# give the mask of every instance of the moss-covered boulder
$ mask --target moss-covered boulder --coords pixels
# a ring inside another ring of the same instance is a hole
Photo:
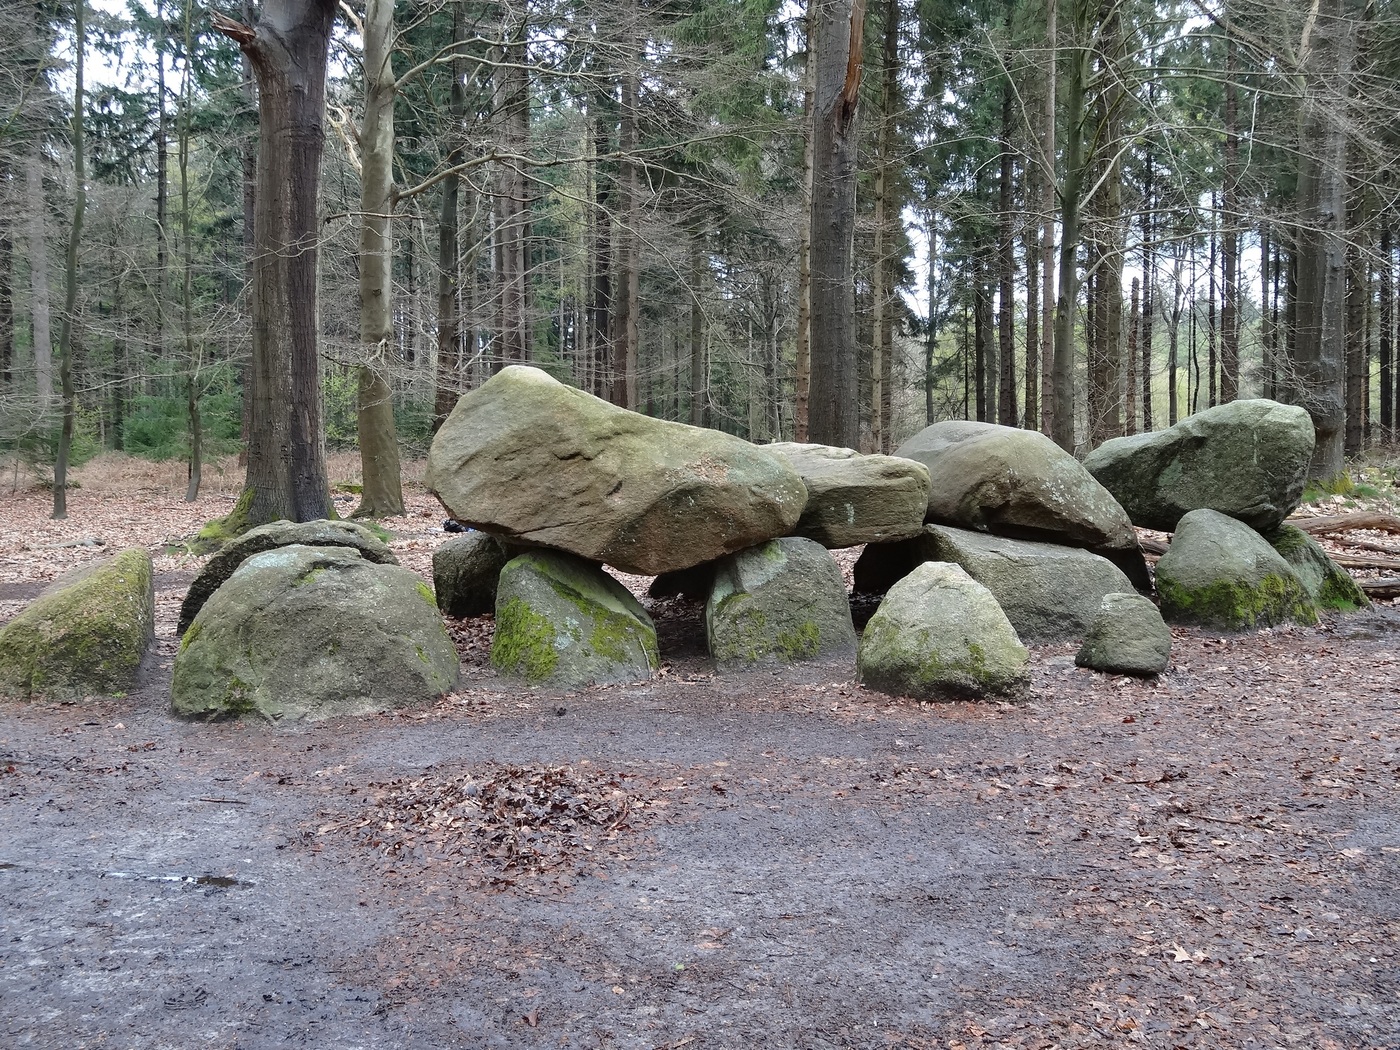
[[[992,594],[955,563],[925,562],[891,588],[864,630],[859,646],[858,671],[861,682],[882,692],[924,700],[945,701],[964,699],[1024,699],[1029,687],[1028,653]]]
[[[1309,625],[1317,622],[1317,608],[1290,564],[1258,533],[1240,521],[1214,510],[1194,510],[1181,518],[1171,544],[1158,563],[1156,579],[1162,614],[1168,622],[1195,625],[1230,631],[1239,631],[1291,622]]]
[[[929,470],[931,487],[926,521],[977,531],[1093,550],[1120,566],[1138,588],[1147,588],[1150,579],[1132,522],[1110,492],[1094,479],[1075,458],[1039,432],[973,421],[944,421],[927,427],[901,445],[895,454],[921,462]]]
[[[1114,593],[1103,596],[1098,612],[1075,659],[1077,665],[1106,673],[1150,677],[1160,674],[1169,665],[1172,642],[1171,633],[1155,603],[1137,593]]]
[[[431,588],[416,574],[402,567],[371,562],[354,548],[290,545],[250,556],[204,604],[182,640],[173,666],[172,711],[178,716],[201,720],[246,719],[280,723],[362,714],[427,703],[455,686],[459,671],[458,656],[441,619]]]
[[[398,561],[388,547],[366,526],[350,521],[323,519],[300,523],[283,520],[257,527],[229,540],[205,565],[192,582],[182,603],[176,634],[183,635],[208,599],[239,567],[246,559],[256,554],[292,545],[342,547],[358,550],[365,560],[378,564],[397,565]]]
[[[807,503],[793,531],[795,535],[812,539],[831,549],[844,548],[872,542],[887,542],[913,537],[921,530],[928,504],[930,485],[927,468],[907,458],[881,455],[863,455],[851,449],[817,444],[776,443],[764,446],[765,450],[781,456],[800,476],[807,489]]]
[[[1045,642],[1082,638],[1095,618],[1104,595],[1134,589],[1126,574],[1106,559],[1083,548],[1015,539],[938,525],[928,525],[919,538],[901,543],[868,546],[856,564],[856,590],[881,593],[923,561],[956,562],[992,593],[1022,640]]]
[[[0,695],[8,698],[70,700],[125,693],[136,685],[140,662],[154,636],[154,594],[151,556],[144,549],[133,548],[74,569],[55,580],[23,611],[0,630]]]
[[[1313,602],[1321,609],[1342,612],[1355,611],[1369,606],[1370,602],[1365,593],[1349,573],[1336,564],[1316,541],[1304,531],[1285,523],[1277,529],[1264,534],[1269,543],[1293,568]]]
[[[798,475],[776,457],[732,435],[656,419],[618,408],[528,366],[509,366],[460,399],[432,442],[424,481],[457,520],[510,539],[566,551],[635,574],[655,575],[708,561],[791,531],[806,504],[806,489]]]
[[[797,536],[767,542],[719,561],[706,606],[706,632],[711,655],[721,667],[847,657],[855,654],[856,637],[841,571],[825,547],[815,541]]]
[[[505,565],[520,551],[488,534],[474,531],[445,542],[434,551],[432,562],[434,590],[439,608],[444,614],[455,617],[468,617],[493,612],[495,608],[498,578]]]
[[[1275,528],[1299,505],[1314,446],[1314,427],[1306,410],[1263,399],[1233,401],[1193,415],[1165,430],[1108,440],[1085,459],[1085,468],[1115,496],[1137,526],[1173,532],[1183,515],[1196,509],[1210,509],[1231,516],[1262,532]]]
[[[660,663],[655,629],[650,618],[630,592],[597,565],[563,552],[533,549],[512,559],[500,574],[497,591],[495,631],[490,661],[503,675],[550,689],[569,689],[590,685],[647,679]]]

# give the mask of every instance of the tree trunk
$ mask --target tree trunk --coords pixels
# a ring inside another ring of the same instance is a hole
[[[690,404],[690,421],[693,426],[702,427],[706,425],[706,405],[708,397],[708,378],[705,358],[704,337],[705,330],[701,294],[701,285],[705,270],[703,243],[700,233],[693,233],[691,241],[691,289],[689,346],[691,399]]]
[[[874,214],[872,276],[871,400],[870,413],[873,448],[876,452],[889,452],[889,411],[891,378],[888,373],[892,355],[892,326],[894,269],[891,254],[892,227],[899,210],[897,203],[891,201],[894,127],[896,117],[898,20],[898,4],[893,0],[885,0],[883,15],[884,28],[880,72],[880,105],[874,180]]]
[[[1080,199],[1085,173],[1085,90],[1091,52],[1087,47],[1077,46],[1072,51],[1066,102],[1065,172],[1061,202],[1061,241],[1059,255],[1059,281],[1054,328],[1053,393],[1053,439],[1066,451],[1073,452],[1075,447],[1074,377],[1074,315],[1079,286],[1077,255],[1080,236]]]
[[[335,0],[264,0],[258,25],[253,29],[216,14],[214,26],[237,41],[251,61],[259,83],[259,130],[253,292],[253,407],[245,491],[230,526],[279,520],[307,521],[327,517],[331,511],[321,419],[317,269],[318,245],[317,189],[324,138],[324,93],[329,35],[336,8]]]
[[[0,387],[8,388],[13,383],[14,339],[14,288],[13,245],[11,229],[8,223],[0,223]],[[9,183],[9,164],[0,159],[0,184]]]
[[[433,430],[438,430],[454,407],[462,385],[463,363],[460,300],[461,283],[459,202],[461,177],[454,172],[443,178],[438,227],[438,308]],[[464,82],[468,64],[461,52],[465,35],[462,0],[452,4],[454,52],[448,110],[451,140],[445,164],[450,171],[463,163],[467,152],[462,127],[466,110]]]
[[[1015,306],[1014,293],[1015,263],[1013,212],[1013,192],[1014,156],[1012,148],[1014,97],[1011,81],[1008,76],[1003,78],[1002,91],[998,202],[998,273],[999,407],[997,423],[1013,427],[1017,426],[1018,391],[1015,373]],[[1012,28],[1012,4],[1008,3],[1006,10],[1006,27],[1009,41]]]
[[[811,293],[811,233],[814,154],[814,129],[813,125],[815,64],[812,52],[814,41],[814,21],[809,4],[804,20],[807,51],[803,73],[803,174],[801,208],[799,224],[797,311],[795,339],[794,388],[794,440],[805,443],[808,439],[810,402],[811,363],[810,347],[812,298]]]
[[[1043,210],[1041,233],[1041,346],[1040,353],[1041,410],[1040,429],[1048,436],[1054,434],[1055,401],[1054,370],[1055,350],[1055,273],[1056,181],[1057,59],[1058,49],[1057,0],[1046,0],[1047,71],[1045,78],[1045,101],[1041,132],[1041,181],[1040,202]]]
[[[612,210],[614,199],[612,182],[604,170],[601,158],[612,150],[610,127],[605,118],[604,95],[600,92],[595,98],[595,127],[593,172],[594,196],[590,222],[594,242],[590,251],[591,283],[589,291],[589,331],[593,354],[594,394],[600,397],[612,397],[612,388],[609,378],[612,362],[613,256],[612,247]]]
[[[202,367],[202,344],[197,352],[194,331],[194,266],[190,188],[190,170],[191,128],[194,82],[190,71],[186,68],[181,87],[177,158],[180,179],[182,259],[181,304],[181,323],[186,372],[186,417],[190,444],[185,501],[192,503],[197,501],[202,479],[202,422],[199,404],[199,389]],[[192,0],[184,0],[182,16],[185,55],[193,53]]]
[[[358,366],[357,426],[362,472],[361,501],[352,516],[377,518],[402,515],[405,509],[402,495],[399,452],[388,371],[388,354],[395,344],[392,278],[393,243],[392,220],[394,202],[392,169],[395,143],[394,110],[397,87],[391,61],[395,44],[393,0],[367,0],[363,22],[364,114],[359,136],[361,160],[361,220],[359,266],[359,301],[362,362]]]
[[[1237,68],[1235,39],[1227,23],[1226,32],[1227,62],[1225,82],[1225,115],[1224,172],[1221,207],[1222,217],[1221,237],[1222,267],[1220,324],[1220,401],[1225,404],[1238,398],[1239,364],[1239,297],[1238,264],[1240,244],[1237,195],[1239,140],[1237,110]]]
[[[26,193],[30,208],[28,228],[30,271],[32,344],[38,409],[41,414],[47,411],[53,399],[53,372],[50,293],[49,289],[46,222],[47,208],[43,182],[42,153],[37,149],[25,159]]]
[[[74,162],[74,203],[65,264],[65,306],[60,328],[59,363],[62,403],[62,427],[54,470],[52,519],[65,519],[68,464],[75,424],[76,400],[73,376],[74,336],[79,272],[78,253],[82,232],[86,201],[84,129],[83,125],[86,0],[78,0],[75,6],[74,41],[76,56],[74,71],[74,101],[71,128],[71,137]]]
[[[502,151],[508,155],[499,166],[496,193],[496,243],[499,363],[525,363],[530,357],[528,282],[530,222],[530,197],[524,159],[529,147],[529,90],[526,66],[526,16],[522,6],[503,29],[506,42],[500,62],[495,71],[495,118]]]
[[[1365,336],[1366,307],[1370,296],[1368,267],[1363,257],[1370,244],[1363,244],[1369,227],[1366,204],[1366,192],[1357,168],[1360,151],[1353,145],[1349,158],[1347,213],[1345,316],[1346,417],[1344,451],[1347,456],[1359,456],[1365,445],[1365,420],[1369,398],[1369,381],[1368,370],[1369,342]]]
[[[859,441],[858,382],[853,260],[859,95],[863,64],[862,35],[866,0],[834,0],[820,8],[816,31],[813,138],[811,361],[812,372],[809,438],[819,443],[856,448]]]
[[[1276,331],[1273,310],[1276,306],[1276,278],[1271,278],[1271,255],[1270,228],[1267,222],[1261,222],[1259,232],[1260,254],[1261,312],[1260,323],[1263,374],[1262,381],[1262,393],[1265,398],[1275,399],[1277,395],[1276,388],[1277,365],[1276,356]]]
[[[1381,440],[1387,442],[1394,439],[1395,412],[1393,366],[1393,341],[1394,317],[1392,256],[1389,225],[1383,221],[1380,231],[1379,298],[1380,302],[1378,347],[1379,359],[1379,402],[1380,422],[1382,430]]]
[[[1153,365],[1153,337],[1155,302],[1155,260],[1152,217],[1154,205],[1153,164],[1152,144],[1150,140],[1144,143],[1144,165],[1142,231],[1142,262],[1143,272],[1141,362],[1143,432],[1151,432],[1154,428],[1151,378]]]
[[[1217,298],[1216,269],[1218,241],[1217,236],[1219,215],[1216,196],[1212,193],[1211,222],[1209,233],[1209,240],[1207,274],[1208,297],[1207,302],[1208,382],[1208,407],[1214,407],[1217,403]]]
[[[1034,223],[1027,227],[1023,242],[1025,253],[1026,281],[1026,351],[1023,425],[1027,430],[1040,430],[1039,396],[1040,390],[1040,296],[1039,223]],[[1027,209],[1027,214],[1036,215],[1040,206],[1038,181],[1026,177],[1027,173],[1023,173],[1030,198]]]
[[[1131,284],[1130,301],[1130,310],[1127,334],[1126,364],[1124,424],[1127,436],[1137,434],[1137,415],[1136,366],[1139,329],[1139,300],[1140,282],[1138,277],[1134,277]]]

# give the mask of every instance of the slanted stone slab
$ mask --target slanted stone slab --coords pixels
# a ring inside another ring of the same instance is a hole
[[[1024,700],[1029,688],[1029,654],[989,590],[971,578],[959,565],[927,561],[892,587],[866,627],[859,645],[858,671],[861,682],[885,693],[933,701],[996,699]]]
[[[1341,612],[1355,611],[1370,606],[1370,600],[1352,576],[1332,560],[1316,540],[1300,529],[1286,523],[1277,529],[1265,533],[1264,537],[1294,570],[1309,596],[1319,609]]]
[[[132,548],[81,566],[59,577],[0,631],[0,696],[18,699],[72,700],[126,693],[136,685],[141,660],[154,636],[154,599],[151,557],[144,549]]]
[[[818,444],[776,443],[762,447],[767,451],[781,456],[800,476],[808,492],[806,507],[793,531],[795,535],[810,538],[832,549],[911,538],[921,532],[931,488],[926,467],[906,458],[881,455],[863,455],[851,449]]]
[[[795,472],[776,457],[743,440],[716,431],[653,419],[615,406],[559,382],[535,367],[509,366],[460,400],[431,445],[425,481],[455,519],[504,537],[565,551],[639,575],[655,575],[696,565],[791,532],[806,503],[806,488]]]
[[[1106,673],[1147,677],[1158,675],[1169,666],[1172,642],[1171,633],[1155,604],[1149,599],[1135,593],[1112,593],[1104,596],[1098,612],[1075,659],[1077,665]]]
[[[926,521],[971,530],[1090,549],[1119,565],[1138,588],[1148,587],[1148,573],[1131,521],[1111,493],[1093,478],[1076,459],[1039,432],[986,423],[946,420],[924,429],[900,446],[895,455],[917,460],[928,468],[932,485]]]
[[[172,711],[176,716],[204,720],[243,719],[273,723],[307,721],[375,712],[427,703],[454,687],[460,673],[458,656],[441,619],[432,590],[420,577],[405,568],[368,561],[358,549],[291,544],[248,557],[205,603],[184,636],[172,670]]]
[[[813,540],[796,536],[771,541],[719,561],[706,607],[706,627],[710,653],[721,667],[848,657],[856,652],[856,637],[841,571],[825,547]]]
[[[434,551],[432,562],[434,590],[439,609],[446,615],[461,618],[491,613],[495,609],[498,577],[507,563],[520,552],[489,534],[474,531],[445,542]]]
[[[398,561],[390,550],[371,530],[355,522],[322,519],[301,523],[282,520],[254,528],[226,543],[205,565],[191,584],[181,607],[176,634],[184,635],[205,602],[238,568],[247,558],[259,553],[291,545],[344,547],[358,550],[365,560],[378,564],[397,565]]]
[[[655,628],[649,616],[627,589],[595,564],[559,551],[531,550],[512,559],[503,570],[498,581],[495,633],[491,653],[492,664],[504,675],[534,686],[566,691],[586,685],[645,680],[660,664]]]
[[[1287,561],[1259,534],[1243,522],[1215,511],[1202,509],[1189,512],[1180,519],[1170,547],[1158,562],[1156,579],[1163,617],[1170,623],[1192,624],[1221,630],[1240,631],[1292,622],[1308,625],[1318,622],[1315,604]]]
[[[1085,467],[1114,494],[1136,526],[1166,531],[1175,531],[1182,516],[1193,510],[1210,509],[1231,516],[1262,532],[1276,528],[1299,504],[1314,446],[1314,427],[1305,409],[1257,398],[1232,402],[1195,414],[1165,430],[1107,441],[1086,458]]]

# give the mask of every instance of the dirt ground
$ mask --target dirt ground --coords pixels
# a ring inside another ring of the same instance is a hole
[[[1034,698],[1025,705],[919,704],[860,689],[848,664],[717,676],[704,658],[695,606],[654,602],[666,667],[652,682],[556,695],[511,689],[488,669],[489,617],[450,624],[463,655],[463,687],[432,708],[292,729],[180,723],[167,714],[175,612],[198,562],[163,546],[229,506],[225,491],[184,507],[170,486],[106,480],[73,493],[68,523],[49,522],[42,492],[0,496],[0,622],[9,619],[58,570],[131,542],[157,551],[158,635],[144,687],[124,698],[0,707],[0,1044],[16,1047],[657,1048],[999,1047],[1400,1048],[1400,610],[1391,605],[1311,628],[1226,637],[1180,629],[1171,670],[1152,684],[1076,670],[1071,645],[1034,649]],[[409,516],[389,522],[401,561],[426,573],[442,513],[418,492]],[[65,546],[91,536],[107,546]]]

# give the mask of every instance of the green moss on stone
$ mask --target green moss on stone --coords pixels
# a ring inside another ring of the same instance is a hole
[[[188,545],[191,554],[208,554],[217,551],[228,541],[241,535],[251,527],[248,515],[255,495],[255,489],[250,486],[244,490],[228,515],[209,521]]]
[[[779,631],[774,641],[776,654],[786,661],[793,661],[814,656],[818,653],[820,642],[820,629],[814,621],[808,620],[789,630]]]
[[[1188,588],[1160,575],[1157,582],[1164,617],[1173,622],[1189,623],[1226,630],[1246,630],[1291,621],[1310,626],[1318,621],[1314,605],[1296,580],[1270,573],[1256,587],[1238,581],[1220,580],[1200,588]]]
[[[187,630],[181,639],[179,647],[179,652],[183,652],[198,638],[204,627],[198,623],[193,623]]]
[[[420,581],[416,585],[417,592],[424,601],[436,611],[437,605],[436,597],[432,588],[425,583]]]
[[[533,611],[525,601],[517,597],[511,597],[498,610],[491,654],[492,664],[501,670],[520,675],[529,683],[537,683],[545,680],[553,673],[558,662],[558,653],[554,647],[556,631],[547,618]]]
[[[1317,598],[1317,603],[1319,607],[1338,612],[1351,612],[1365,608],[1371,604],[1365,593],[1345,571],[1340,569],[1325,574]]]

